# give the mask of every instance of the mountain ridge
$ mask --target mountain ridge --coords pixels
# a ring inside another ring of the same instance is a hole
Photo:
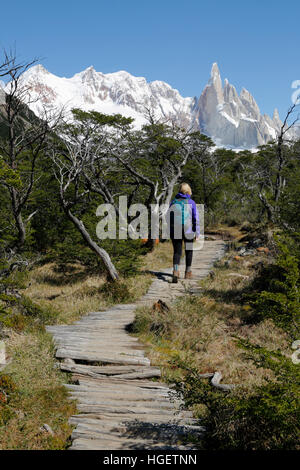
[[[254,148],[276,138],[282,124],[276,107],[272,117],[266,114],[262,114],[252,94],[244,87],[238,95],[235,87],[226,78],[223,84],[217,62],[212,65],[210,78],[199,97],[183,97],[177,89],[171,87],[168,83],[158,80],[149,82],[143,77],[137,77],[124,70],[105,74],[97,71],[91,66],[69,78],[56,76],[39,64],[28,69],[21,77],[22,84],[28,88],[31,100],[30,107],[40,118],[44,109],[50,110],[65,109],[68,114],[72,108],[80,108],[87,111],[93,110],[108,114],[120,113],[127,117],[133,117],[135,127],[139,127],[146,122],[147,109],[151,111],[156,118],[165,121],[171,120],[182,126],[190,129],[199,130],[212,138],[217,145],[233,148]]]

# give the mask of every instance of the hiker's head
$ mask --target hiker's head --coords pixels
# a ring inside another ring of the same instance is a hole
[[[180,185],[179,192],[183,194],[187,194],[192,195],[192,191],[190,185],[186,183],[183,183]]]

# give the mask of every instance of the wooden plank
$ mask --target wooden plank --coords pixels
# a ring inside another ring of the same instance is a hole
[[[115,378],[132,379],[130,380],[137,379],[150,378],[161,377],[161,371],[158,369],[156,369],[151,371],[139,372],[127,373],[116,375],[113,377]]]
[[[141,440],[143,439],[113,439],[108,436],[107,439],[102,438],[100,439],[95,437],[95,439],[91,439],[82,437],[74,439],[72,446],[71,445],[70,450],[124,450],[128,449],[135,450],[133,449],[140,450],[145,449],[162,450],[166,449],[171,450],[184,450],[184,447],[179,445],[175,446],[167,445],[169,444],[149,440],[149,439]],[[192,445],[186,447],[186,449],[193,449]]]
[[[72,433],[73,444],[71,449],[127,449],[131,448],[190,449],[190,445],[183,446],[175,442],[177,438],[186,432],[204,432],[200,426],[194,426],[197,422],[192,416],[191,412],[175,411],[181,403],[174,394],[173,390],[164,383],[147,380],[161,375],[159,368],[150,366],[150,360],[144,356],[144,348],[137,338],[128,334],[125,328],[135,318],[135,310],[138,305],[151,305],[154,301],[161,299],[168,303],[185,294],[187,289],[193,295],[201,293],[197,279],[204,279],[214,264],[224,253],[224,241],[215,242],[205,242],[204,249],[194,253],[193,280],[189,281],[181,279],[177,285],[170,283],[172,269],[166,269],[161,275],[161,279],[154,278],[150,289],[138,302],[129,304],[119,304],[105,311],[92,312],[72,325],[57,325],[46,328],[53,334],[57,350],[56,355],[59,359],[70,358],[87,364],[72,364],[60,363],[60,369],[73,373],[72,377],[79,385],[66,384],[70,398],[77,400],[80,414],[72,417],[69,422],[78,426]],[[164,428],[169,426],[171,438],[158,440],[162,436],[157,430],[156,439],[145,439],[137,436],[133,439],[124,437],[128,429],[127,420],[130,426],[138,426],[146,432],[155,424]],[[94,366],[93,361],[111,365]],[[191,426],[190,430],[182,426],[187,424]]]
[[[133,412],[139,412],[139,410],[143,410],[148,409],[149,414],[153,408],[160,411],[171,410],[172,415],[174,410],[178,409],[174,404],[169,401],[165,400],[157,400],[149,401],[138,399],[136,396],[131,399],[127,398],[126,401],[107,399],[99,397],[97,395],[93,397],[89,394],[85,394],[81,395],[75,392],[71,394],[70,399],[78,399],[78,406],[102,406],[102,412],[104,408],[111,408],[115,409],[117,413],[128,412],[128,410],[136,410]]]
[[[162,382],[154,382],[143,380],[131,380],[113,377],[95,378],[80,376],[78,380],[80,384],[89,385],[93,386],[97,384],[101,387],[105,387],[106,385],[113,386],[115,388],[123,386],[122,387],[126,388],[126,386],[130,388],[134,387],[138,387],[142,389],[161,390],[171,390],[168,386]],[[74,376],[76,377],[76,373]]]
[[[102,414],[96,413],[84,413],[72,416],[69,420],[71,424],[76,424],[82,420],[91,419],[99,422],[99,426],[101,426],[103,422],[115,422],[126,423],[130,422],[141,423],[154,423],[169,424],[173,425],[177,424],[192,425],[199,423],[195,418],[183,417],[178,415],[178,417],[163,416],[159,414],[155,415],[156,414],[151,413],[151,415],[144,414],[140,416],[138,415],[127,414],[122,414],[122,416],[117,416],[114,414],[106,412]]]
[[[79,385],[66,384],[68,385],[67,389],[71,392],[83,392],[90,393],[94,392],[97,393],[101,392],[104,395],[108,395],[112,397],[115,396],[119,397],[121,393],[123,395],[138,394],[142,396],[150,396],[154,398],[160,398],[162,397],[170,399],[177,398],[172,396],[168,390],[161,390],[143,389],[135,387],[123,387],[117,388],[113,385],[101,388],[102,387],[88,387],[84,385]]]
[[[115,406],[91,404],[77,404],[79,411],[87,413],[91,412],[94,413],[111,413],[119,415],[126,414],[140,414],[138,415],[147,414],[151,414],[151,408],[147,407],[121,406]],[[174,416],[174,410],[164,409],[159,409],[159,414],[163,415]],[[155,409],[155,414],[158,414],[158,408]]]
[[[103,353],[82,353],[68,349],[68,350],[61,348],[56,351],[56,358],[69,358],[91,362],[98,362],[116,364],[122,364],[131,365],[135,364],[146,365],[150,365],[150,360],[146,358],[139,358],[115,356]]]
[[[112,375],[116,378],[129,379],[133,380],[134,379],[150,378],[161,377],[161,373],[160,369],[150,367],[139,372],[136,367],[133,371],[132,369],[122,371],[121,367],[114,371],[105,371],[105,367],[99,367],[100,371],[99,372],[95,372],[86,366],[72,365],[61,363],[59,368],[64,371],[73,372],[79,374],[86,375],[97,378],[100,374],[104,375]]]
[[[77,352],[82,353],[80,352],[91,354],[103,354],[103,350],[105,350],[109,356],[116,357],[122,356],[136,358],[144,358],[145,354],[143,350],[129,347],[121,347],[119,348],[115,347],[111,348],[109,343],[105,343],[103,348],[102,345],[103,343],[99,345],[92,343],[82,343],[75,346],[70,343],[63,343],[63,349],[61,344],[58,344],[58,350],[62,349],[68,351]]]
[[[111,366],[109,365],[101,366],[85,365],[77,364],[59,363],[60,367],[64,370],[71,372],[77,369],[81,371],[87,370],[93,372],[97,374],[110,375],[135,372],[141,372],[155,370],[160,370],[153,366],[133,365]]]
[[[167,394],[153,395],[138,393],[135,390],[129,391],[126,394],[124,391],[120,392],[114,391],[114,393],[107,391],[99,391],[92,389],[91,391],[87,390],[80,390],[78,391],[69,389],[69,396],[77,399],[81,402],[85,397],[92,398],[98,398],[102,400],[107,400],[116,401],[121,404],[127,401],[130,402],[141,402],[145,401],[156,402],[166,402],[171,403],[169,396]]]

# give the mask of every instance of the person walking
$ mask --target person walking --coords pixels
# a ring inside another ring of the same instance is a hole
[[[177,284],[179,277],[179,266],[182,253],[182,243],[184,240],[185,248],[186,265],[185,272],[185,279],[192,279],[192,270],[191,270],[193,254],[193,241],[199,239],[200,235],[199,213],[198,212],[195,201],[191,199],[192,191],[190,186],[186,183],[182,183],[178,193],[170,204],[169,211],[170,236],[173,246],[173,271],[172,282]]]

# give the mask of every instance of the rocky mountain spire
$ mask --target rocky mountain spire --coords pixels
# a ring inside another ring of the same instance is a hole
[[[225,78],[223,89],[219,69],[216,63],[214,63],[211,72],[211,76],[199,99],[197,106],[196,113],[198,124],[201,130],[208,135],[218,144],[230,147],[247,148],[252,148],[265,143],[274,138],[275,130],[271,118],[262,116],[255,100],[249,91],[243,88],[239,96],[234,86]]]
[[[260,111],[258,106],[254,98],[249,91],[244,88],[242,88],[240,95],[240,99],[246,109],[249,116],[255,119],[259,120],[260,115]]]
[[[273,118],[273,122],[275,126],[275,128],[279,130],[282,126],[283,124],[279,116],[279,113],[277,108],[274,109]]]
[[[211,77],[209,81],[209,86],[210,84],[213,88],[217,98],[218,104],[222,103],[223,101],[223,94],[222,83],[219,69],[217,64],[216,62],[212,64],[211,73]]]

